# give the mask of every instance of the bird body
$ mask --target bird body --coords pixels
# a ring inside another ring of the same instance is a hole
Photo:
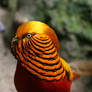
[[[57,37],[55,33],[50,27],[43,23],[35,21],[31,22],[29,22],[21,25],[18,29],[16,33],[16,35],[13,39],[11,45],[12,50],[13,54],[18,61],[15,76],[15,80],[14,78],[16,88],[18,92],[38,92],[36,91],[43,92],[70,92],[71,85],[73,78],[73,74],[69,65],[61,58],[60,57],[58,53],[59,47],[59,43]]]
[[[49,81],[43,80],[39,78],[36,77],[38,76],[34,76],[34,75],[30,73],[18,63],[17,66],[14,80],[15,84],[15,86],[18,92],[70,92],[71,85],[72,81],[68,80],[67,77],[64,77],[64,79]]]

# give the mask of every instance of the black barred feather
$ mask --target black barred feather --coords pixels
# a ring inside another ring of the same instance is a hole
[[[24,67],[33,74],[37,76],[41,79],[50,80],[58,80],[65,77],[66,72],[65,71],[61,62],[60,63],[60,58],[54,45],[50,38],[47,36],[39,35],[35,35],[33,36],[28,40],[25,42],[24,43],[23,39],[19,40],[16,46],[13,46],[15,44],[12,44],[12,45],[12,51],[14,55],[21,64]]]

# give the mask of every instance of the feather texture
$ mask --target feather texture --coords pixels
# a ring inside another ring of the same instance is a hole
[[[15,85],[18,92],[38,92],[36,91],[43,92],[70,92],[70,88],[73,77],[73,75],[70,66],[62,59],[60,57],[58,53],[59,49],[59,43],[56,35],[54,31],[47,25],[43,23],[36,21],[32,21],[34,22],[29,22],[21,25],[18,29],[16,33],[16,35],[13,39],[11,45],[12,52],[15,57],[18,61],[18,62],[15,75]]]

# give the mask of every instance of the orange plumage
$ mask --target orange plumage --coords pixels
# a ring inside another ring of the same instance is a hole
[[[31,21],[33,22],[29,22],[25,23],[20,26],[19,27],[16,33],[17,37],[21,38],[24,34],[29,33],[34,33],[45,34],[49,36],[55,45],[55,46],[57,50],[58,51],[60,47],[58,39],[53,29],[52,29],[47,25],[41,22],[37,21]]]
[[[11,45],[12,50],[13,54],[18,61],[17,67],[15,75],[15,85],[18,92],[38,92],[36,91],[43,92],[70,92],[70,89],[71,83],[73,79],[73,75],[71,70],[68,64],[62,59],[60,57],[58,53],[59,47],[59,43],[56,35],[54,31],[47,25],[43,23],[36,21],[32,21],[34,22],[29,22],[21,25],[18,29],[16,33],[16,35],[13,39]]]

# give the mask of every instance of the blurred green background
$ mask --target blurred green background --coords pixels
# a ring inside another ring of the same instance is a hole
[[[36,21],[41,21],[47,24],[54,29],[57,35],[60,42],[60,52],[62,57],[69,62],[71,61],[78,60],[92,60],[92,0],[0,0],[0,20],[3,24],[5,27],[5,29],[3,33],[3,39],[5,43],[4,43],[6,47],[10,47],[10,43],[13,36],[14,36],[18,26],[23,23],[29,21],[38,20]],[[92,90],[90,91],[85,91],[88,92],[92,92]]]
[[[47,0],[49,1],[45,0],[0,0],[0,6],[4,8],[8,13],[6,20],[4,20],[5,25],[7,26],[6,28],[7,32],[6,33],[6,37],[9,33],[10,36],[8,36],[9,41],[12,39],[10,38],[9,38],[13,32],[13,35],[16,30],[18,25],[27,21],[29,21],[36,20],[41,21],[47,24],[53,28],[57,34],[60,41],[61,47],[61,56],[68,60],[77,59],[92,59],[92,0]],[[13,30],[10,30],[11,29]]]

